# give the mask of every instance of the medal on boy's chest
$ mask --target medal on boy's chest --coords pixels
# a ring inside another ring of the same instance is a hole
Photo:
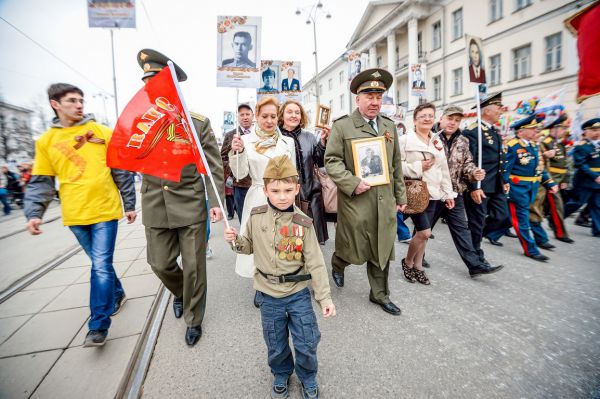
[[[280,230],[281,238],[278,245],[277,244],[278,255],[277,255],[280,260],[288,260],[286,261],[299,260],[302,258],[302,254],[304,231],[304,227],[297,225],[283,226]]]

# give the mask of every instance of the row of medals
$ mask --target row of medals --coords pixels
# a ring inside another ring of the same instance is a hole
[[[279,252],[277,257],[282,260],[286,259],[289,261],[302,259],[302,250],[303,242],[302,238],[304,235],[304,229],[302,226],[292,225],[291,232],[288,226],[285,226],[280,229],[280,233],[283,238],[281,239],[277,248]]]

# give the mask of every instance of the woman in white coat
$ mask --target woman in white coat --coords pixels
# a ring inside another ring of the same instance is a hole
[[[444,205],[449,209],[454,208],[454,199],[458,195],[453,189],[443,143],[438,135],[430,131],[435,121],[435,106],[427,102],[416,107],[413,114],[415,126],[415,131],[409,131],[406,135],[399,137],[403,172],[404,177],[410,179],[421,179],[426,182],[430,197],[428,206],[424,212],[410,215],[415,227],[416,232],[410,243],[406,258],[402,260],[402,266],[405,278],[411,283],[418,282],[429,286],[429,280],[423,270],[423,260],[426,244],[431,232],[431,224],[442,211]]]
[[[252,208],[268,204],[263,191],[263,175],[269,159],[281,155],[287,155],[295,166],[296,161],[294,139],[283,136],[278,127],[278,113],[279,103],[274,97],[264,96],[258,101],[255,111],[257,122],[254,132],[243,136],[235,135],[232,141],[232,146],[229,155],[229,164],[234,177],[238,180],[250,175],[252,183],[245,198],[239,235],[243,234]],[[236,273],[243,277],[252,278],[255,272],[253,255],[238,254],[236,261]]]

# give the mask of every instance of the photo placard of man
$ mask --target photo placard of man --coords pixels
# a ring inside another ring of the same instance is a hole
[[[288,68],[287,71],[287,75],[288,77],[282,81],[282,91],[300,91],[300,84],[299,80],[295,78],[295,69],[293,68]]]
[[[383,94],[392,84],[393,78],[389,72],[383,69],[368,69],[356,76],[350,84],[351,93],[356,94],[357,109],[350,115],[344,115],[333,122],[330,136],[326,146],[325,163],[327,172],[338,189],[338,210],[335,249],[332,259],[332,277],[337,287],[344,287],[344,269],[351,264],[361,265],[366,263],[369,283],[371,288],[369,297],[370,301],[378,305],[386,312],[393,315],[400,315],[401,311],[389,298],[390,293],[388,282],[390,263],[394,258],[394,248],[396,229],[396,213],[406,208],[406,190],[403,179],[399,143],[396,128],[393,121],[380,113]],[[354,139],[365,139],[385,136],[385,150],[391,155],[387,157],[387,167],[393,181],[387,184],[371,187],[365,179],[357,177],[352,154],[352,143]]]
[[[361,175],[364,177],[381,175],[383,172],[381,156],[375,154],[373,148],[367,147],[365,151],[365,154],[361,161],[361,165],[362,171]]]
[[[274,93],[278,92],[276,85],[275,87],[276,78],[276,74],[275,70],[268,66],[262,73],[261,78],[262,76],[263,86],[257,90],[261,93]]]
[[[471,83],[475,83],[486,84],[486,77],[483,60],[483,55],[482,44],[481,39],[474,37],[468,37],[467,40],[467,47],[469,76],[469,80]]]
[[[252,38],[251,34],[246,31],[239,31],[234,34],[231,46],[233,51],[233,58],[223,60],[222,65],[224,67],[256,68],[256,63],[249,59],[248,54],[253,49]]]

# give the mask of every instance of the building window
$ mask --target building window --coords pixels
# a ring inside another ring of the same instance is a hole
[[[433,100],[436,101],[441,99],[441,77],[440,75],[433,77],[433,93],[434,97]]]
[[[518,10],[519,10],[526,7],[531,5],[532,4],[532,0],[515,0],[515,9]]]
[[[417,39],[417,48],[419,57],[421,57],[422,52],[423,54],[422,37],[422,33],[420,32],[418,32]]]
[[[490,86],[499,85],[501,82],[501,55],[497,54],[489,58],[489,62],[490,80],[489,82]]]
[[[530,44],[513,50],[513,79],[515,80],[525,78],[531,76],[531,45]]]
[[[551,71],[559,69],[561,66],[561,58],[562,48],[561,43],[562,41],[561,32],[548,36],[545,39],[546,50],[545,51],[545,71]]]
[[[432,49],[435,50],[440,48],[441,46],[441,21],[438,21],[433,24],[433,36],[432,41],[433,39],[432,45]]]
[[[462,8],[460,8],[452,13],[452,17],[453,29],[452,28],[453,40],[454,40],[458,39],[463,36],[463,12]]]
[[[346,95],[342,94],[340,96],[340,109],[342,109],[342,111],[345,107],[345,96]]]
[[[462,68],[459,68],[452,70],[453,84],[453,95],[458,95],[462,94],[463,90],[463,85],[462,81],[463,77],[463,73]]]
[[[376,64],[378,68],[382,67],[382,56],[377,56],[376,60]]]
[[[331,90],[333,89],[333,79],[331,78],[329,79],[328,80],[328,89]]]
[[[490,22],[493,22],[502,18],[503,16],[503,0],[490,0],[489,4],[490,8]]]
[[[341,86],[343,86],[345,81],[344,71],[340,71],[339,74],[339,82]]]

